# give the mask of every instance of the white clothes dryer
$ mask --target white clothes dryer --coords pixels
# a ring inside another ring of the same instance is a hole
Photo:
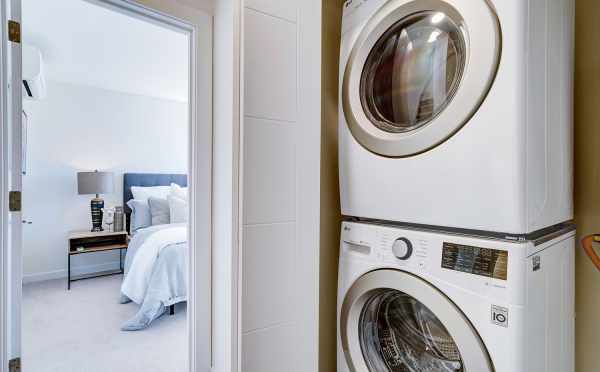
[[[574,372],[574,228],[568,225],[551,235],[538,237],[535,241],[509,241],[424,230],[345,222],[342,227],[339,275],[338,310],[338,372],[395,372],[399,371],[474,372]]]
[[[339,146],[342,214],[353,217],[522,235],[531,233],[572,219],[572,140],[573,0],[347,0],[344,6],[340,67],[340,105]]]

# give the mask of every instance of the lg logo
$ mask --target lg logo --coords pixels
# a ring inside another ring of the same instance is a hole
[[[495,305],[492,305],[491,310],[491,320],[493,324],[505,327],[508,327],[508,308],[503,307]]]

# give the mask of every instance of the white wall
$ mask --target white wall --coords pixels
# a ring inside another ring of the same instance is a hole
[[[106,207],[122,205],[122,174],[126,172],[187,173],[188,153],[187,103],[121,93],[89,87],[49,82],[47,99],[40,101],[24,101],[24,108],[29,118],[28,131],[28,173],[23,179],[23,217],[34,224],[24,226],[24,282],[43,280],[66,276],[67,244],[66,237],[69,230],[90,230],[91,221],[89,205],[91,196],[77,196],[76,172],[96,169],[115,172],[115,192],[109,195],[103,195]],[[118,254],[114,252],[84,255],[72,259],[73,274],[118,267]]]
[[[242,372],[317,371],[318,343],[318,300],[320,157],[321,2],[314,0],[245,0],[243,27],[243,55],[244,107],[243,126],[243,200],[242,267],[241,279],[242,287]]]

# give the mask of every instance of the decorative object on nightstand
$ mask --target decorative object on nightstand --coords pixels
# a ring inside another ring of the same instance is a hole
[[[106,229],[110,232],[115,231],[110,227],[113,225],[114,219],[114,208],[103,208],[102,213],[103,211],[103,216],[104,224],[106,224],[108,228]]]
[[[103,216],[104,200],[100,198],[100,194],[112,193],[114,190],[114,176],[112,172],[101,172],[97,171],[91,172],[78,172],[77,176],[78,184],[78,194],[85,195],[96,194],[95,198],[91,200],[92,232],[98,232],[103,231],[102,223],[103,221]]]
[[[125,231],[117,232],[101,232],[75,231],[68,234],[68,290],[70,290],[71,282],[86,279],[123,273],[123,250],[127,251],[129,239],[128,235]],[[118,270],[106,271],[72,278],[71,274],[71,260],[74,256],[83,254],[112,251],[118,250],[120,258]]]
[[[124,208],[121,206],[115,206],[114,211],[113,219],[114,225],[114,231],[117,232],[124,231]]]

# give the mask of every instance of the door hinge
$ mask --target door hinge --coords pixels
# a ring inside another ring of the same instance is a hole
[[[9,372],[21,372],[21,360],[20,358],[16,358],[9,361]]]
[[[21,211],[22,199],[21,192],[19,191],[10,191],[9,194],[9,211],[12,212],[19,212]]]
[[[17,43],[21,43],[21,28],[20,23],[15,21],[9,20],[8,23],[8,37],[11,42]]]

